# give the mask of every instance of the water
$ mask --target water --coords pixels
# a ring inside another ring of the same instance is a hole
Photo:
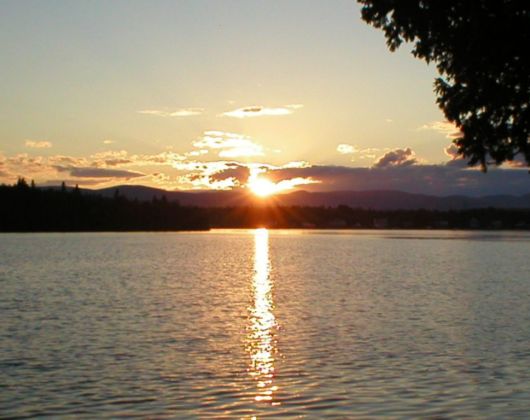
[[[530,410],[530,235],[522,233],[363,231],[346,232],[257,230],[194,233],[2,234],[0,240],[0,417],[48,416],[53,417],[245,418],[260,417],[354,418],[374,416],[440,418],[526,418]]]

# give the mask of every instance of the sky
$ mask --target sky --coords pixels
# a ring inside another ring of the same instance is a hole
[[[0,5],[0,182],[12,183],[21,175],[41,185],[67,184],[90,188],[127,184],[139,184],[174,190],[249,188],[265,178],[276,192],[304,189],[310,191],[392,189],[441,195],[456,194],[530,193],[529,172],[515,164],[483,174],[459,159],[450,143],[456,132],[436,104],[433,89],[436,68],[414,58],[408,45],[393,53],[388,51],[382,32],[365,24],[360,17],[360,6],[353,0],[292,0],[278,1],[236,0],[113,1],[3,0]]]

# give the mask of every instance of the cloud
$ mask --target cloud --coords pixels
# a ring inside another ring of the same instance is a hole
[[[264,154],[263,147],[250,139],[250,137],[235,133],[219,131],[206,131],[202,138],[193,142],[193,146],[200,149],[213,149],[218,151],[218,156],[224,158],[232,158],[243,157],[260,156]]]
[[[103,166],[119,166],[129,164],[134,161],[128,157],[128,153],[124,150],[120,151],[109,151],[97,153],[91,156],[93,161],[91,165],[100,167]]]
[[[454,144],[450,144],[450,145],[444,148],[444,153],[453,160],[458,158],[459,156],[458,151],[458,147]]]
[[[386,153],[382,156],[377,159],[373,166],[377,168],[396,167],[409,166],[414,164],[418,162],[416,158],[415,152],[409,148],[404,149],[397,149],[390,151]]]
[[[310,177],[304,178],[306,177],[296,177],[294,178],[286,179],[282,180],[277,184],[277,188],[281,191],[289,190],[302,185],[317,184],[322,181],[314,179]]]
[[[17,176],[23,176],[29,179],[34,179],[39,184],[46,182],[56,184],[65,179],[65,174],[77,178],[80,185],[88,185],[92,184],[107,185],[125,179],[131,182],[144,176],[144,171],[138,169],[157,166],[164,167],[166,171],[175,172],[179,169],[174,169],[177,164],[188,159],[188,154],[180,154],[169,151],[156,154],[137,155],[122,151],[106,151],[83,157],[59,155],[45,156],[34,156],[24,153],[6,157],[0,154],[0,182],[12,183],[16,181]],[[174,180],[167,184],[177,186]]]
[[[4,156],[0,154],[0,177],[6,177],[10,176],[10,174],[7,169]]]
[[[303,168],[279,168],[268,171],[266,177],[274,181],[285,179],[301,178],[317,180],[321,183],[310,184],[303,188],[309,191],[343,191],[396,190],[404,192],[444,196],[449,195],[464,195],[477,196],[495,194],[509,194],[518,195],[530,193],[529,173],[525,170],[493,168],[486,173],[465,167],[445,165],[421,165],[399,166],[383,168],[360,168],[356,167],[317,165]]]
[[[73,186],[77,185],[82,186],[97,186],[102,183],[102,179],[63,179],[59,180],[55,179],[49,179],[49,180],[37,182],[39,187],[46,187],[57,186],[64,182],[68,186]]]
[[[276,191],[284,191],[299,185],[316,183],[318,180],[301,177],[284,177],[280,179],[275,179],[269,178],[269,171],[274,171],[283,168],[303,168],[308,167],[308,162],[289,162],[282,166],[276,166],[268,164],[258,163],[244,163],[233,161],[222,161],[192,162],[188,161],[179,163],[178,169],[185,173],[179,177],[180,187],[196,189],[229,189],[241,187],[245,187],[258,177],[262,176],[276,183]]]
[[[26,140],[25,142],[25,146],[29,148],[41,149],[46,148],[50,148],[52,147],[52,143],[48,141],[42,141]]]
[[[221,131],[207,131],[192,144],[196,149],[180,153],[169,150],[152,154],[131,154],[124,150],[110,150],[81,157],[60,155],[36,156],[26,153],[9,156],[0,155],[0,182],[15,183],[17,175],[35,180],[39,186],[44,180],[55,185],[65,179],[81,185],[109,186],[121,183],[151,185],[166,188],[195,189],[220,189],[245,188],[254,177],[263,177],[275,183],[275,191],[286,191],[296,187],[311,191],[364,190],[394,190],[437,195],[461,194],[466,195],[505,194],[519,194],[530,193],[529,175],[523,169],[491,168],[486,175],[475,169],[468,168],[465,160],[456,158],[456,148],[449,146],[445,152],[452,159],[441,165],[423,165],[410,148],[394,149],[362,148],[344,143],[341,150],[351,152],[353,157],[374,160],[376,156],[380,156],[373,167],[314,166],[304,161],[275,165],[257,162],[240,162],[237,158],[264,155],[264,148],[245,135]],[[211,160],[214,155],[220,156],[219,160]],[[520,160],[516,159],[515,165],[521,165]]]
[[[458,148],[454,143],[444,148],[444,153],[452,159],[445,164],[451,166],[469,167],[467,159],[461,156],[458,152]],[[516,168],[528,168],[528,164],[525,159],[524,155],[520,153],[517,153],[512,160],[505,161],[501,166],[503,167]],[[493,158],[492,160],[488,153],[486,160],[491,162],[491,166],[495,164]],[[478,167],[478,164],[474,165]]]
[[[371,160],[375,159],[378,154],[385,153],[392,150],[388,148],[360,148],[356,145],[344,144],[339,144],[336,149],[338,153],[346,155],[350,154],[355,155],[352,161],[354,161],[358,159],[363,160],[367,159]]]
[[[204,112],[204,108],[184,108],[171,111],[163,110],[151,109],[141,110],[137,113],[148,115],[153,115],[163,117],[186,117],[199,115]]]
[[[229,164],[227,169],[225,169],[211,175],[209,179],[215,182],[226,180],[231,178],[234,182],[234,185],[241,185],[245,184],[248,180],[251,172],[250,168],[246,166],[238,164]]]
[[[301,108],[304,106],[301,104],[294,104],[290,105],[287,105],[283,107],[274,107],[254,106],[250,106],[229,111],[220,115],[224,116],[236,118],[247,118],[251,117],[272,116],[283,116],[291,114],[296,110]]]
[[[115,143],[113,140],[107,139],[105,140],[103,140],[102,143],[106,145],[112,144]]]
[[[127,179],[144,176],[146,175],[144,173],[132,171],[101,168],[91,167],[59,167],[61,166],[55,168],[60,172],[65,172],[69,173],[71,177],[90,178],[125,178]]]
[[[336,149],[340,154],[352,154],[356,152],[357,150],[355,147],[355,146],[347,144],[339,144]]]
[[[448,138],[453,139],[459,137],[461,134],[458,128],[453,124],[447,121],[433,121],[429,123],[422,126],[418,127],[418,130],[428,130],[435,131],[439,133],[444,134]]]
[[[359,150],[359,158],[362,159],[368,159],[372,160],[376,158],[377,155],[381,153],[385,153],[390,151],[393,149],[387,148],[367,148]]]

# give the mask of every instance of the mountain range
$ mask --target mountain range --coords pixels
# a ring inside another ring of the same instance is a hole
[[[84,193],[97,194],[108,197],[114,197],[116,193],[127,198],[142,201],[147,201],[165,196],[168,201],[177,201],[181,204],[203,207],[224,207],[243,206],[261,204],[271,204],[287,206],[317,206],[336,207],[340,205],[346,205],[353,208],[361,208],[379,210],[403,210],[418,209],[441,210],[454,210],[491,207],[500,208],[530,208],[530,194],[518,196],[508,195],[493,195],[478,197],[473,197],[460,195],[442,196],[415,194],[399,191],[348,191],[316,192],[298,191],[276,195],[266,198],[258,198],[247,190],[243,189],[224,191],[171,191],[143,186],[122,185],[98,190],[83,189]]]

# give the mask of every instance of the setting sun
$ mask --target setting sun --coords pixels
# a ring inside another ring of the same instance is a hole
[[[272,195],[278,191],[278,186],[270,180],[263,178],[257,178],[248,184],[249,189],[256,195],[262,197],[266,197]]]

